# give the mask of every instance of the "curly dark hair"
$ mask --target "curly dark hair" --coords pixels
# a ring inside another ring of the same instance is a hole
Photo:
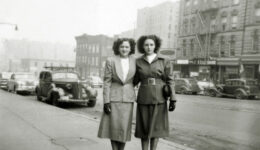
[[[145,36],[141,36],[138,40],[137,43],[138,51],[143,54],[145,53],[144,48],[144,44],[145,40],[149,39],[153,40],[155,44],[155,48],[154,52],[157,53],[158,53],[161,45],[162,40],[157,36],[155,35],[143,35]]]
[[[118,38],[118,39],[114,41],[113,46],[113,50],[115,55],[119,55],[120,54],[119,49],[120,45],[125,41],[129,42],[130,46],[130,51],[129,55],[134,54],[135,52],[135,47],[136,43],[135,43],[134,39],[128,38]]]

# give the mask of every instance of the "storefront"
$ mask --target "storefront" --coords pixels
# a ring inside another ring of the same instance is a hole
[[[218,69],[217,67],[218,72],[217,77],[217,83],[224,83],[226,79],[229,79],[240,78],[240,58],[219,58],[217,59],[217,63]]]
[[[254,79],[258,80],[258,83],[260,83],[260,56],[242,56],[241,59],[241,68],[243,68],[239,71],[241,71],[241,75],[243,78],[247,78]]]

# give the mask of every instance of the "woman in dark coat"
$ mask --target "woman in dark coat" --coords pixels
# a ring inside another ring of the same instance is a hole
[[[163,57],[157,54],[161,45],[161,41],[160,38],[154,35],[149,35],[145,36],[141,36],[138,41],[138,48],[139,52],[145,54],[136,60],[136,72],[134,80],[134,84],[136,85],[140,83],[137,99],[136,127],[135,134],[136,138],[141,138],[142,150],[148,150],[149,144],[150,141],[150,150],[156,150],[157,145],[159,138],[163,137],[167,137],[169,134],[169,123],[168,118],[167,99],[170,98],[169,111],[173,111],[175,108],[176,97],[175,96],[173,75],[172,68],[170,61]],[[167,84],[170,90],[170,95],[168,98],[163,95],[163,90],[161,89]]]
[[[106,62],[104,76],[103,98],[104,100],[104,110],[100,124],[98,133],[98,137],[103,138],[108,138],[111,140],[112,150],[123,150],[126,142],[131,140],[132,119],[134,102],[136,101],[136,97],[133,83],[133,79],[135,74],[136,69],[135,58],[130,54],[134,54],[135,50],[135,44],[134,39],[122,38],[115,41],[113,47],[114,52],[115,56],[108,58]]]

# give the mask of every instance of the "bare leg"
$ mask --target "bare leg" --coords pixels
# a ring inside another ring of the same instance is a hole
[[[143,139],[142,137],[141,142],[142,146],[142,150],[148,150],[149,143],[149,139]]]
[[[119,146],[118,142],[111,140],[112,150],[119,150],[119,149],[118,146],[119,148],[118,144]]]
[[[159,139],[160,138],[151,138],[150,149],[151,150],[156,150]]]
[[[121,142],[118,142],[119,146],[118,150],[124,150],[125,147],[125,143]]]

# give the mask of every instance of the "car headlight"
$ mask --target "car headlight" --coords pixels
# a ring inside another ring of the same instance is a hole
[[[71,88],[72,90],[72,85],[70,84],[66,84],[66,88],[70,90]]]
[[[57,90],[59,94],[59,96],[64,96],[65,94],[64,90],[61,88],[57,88]]]

